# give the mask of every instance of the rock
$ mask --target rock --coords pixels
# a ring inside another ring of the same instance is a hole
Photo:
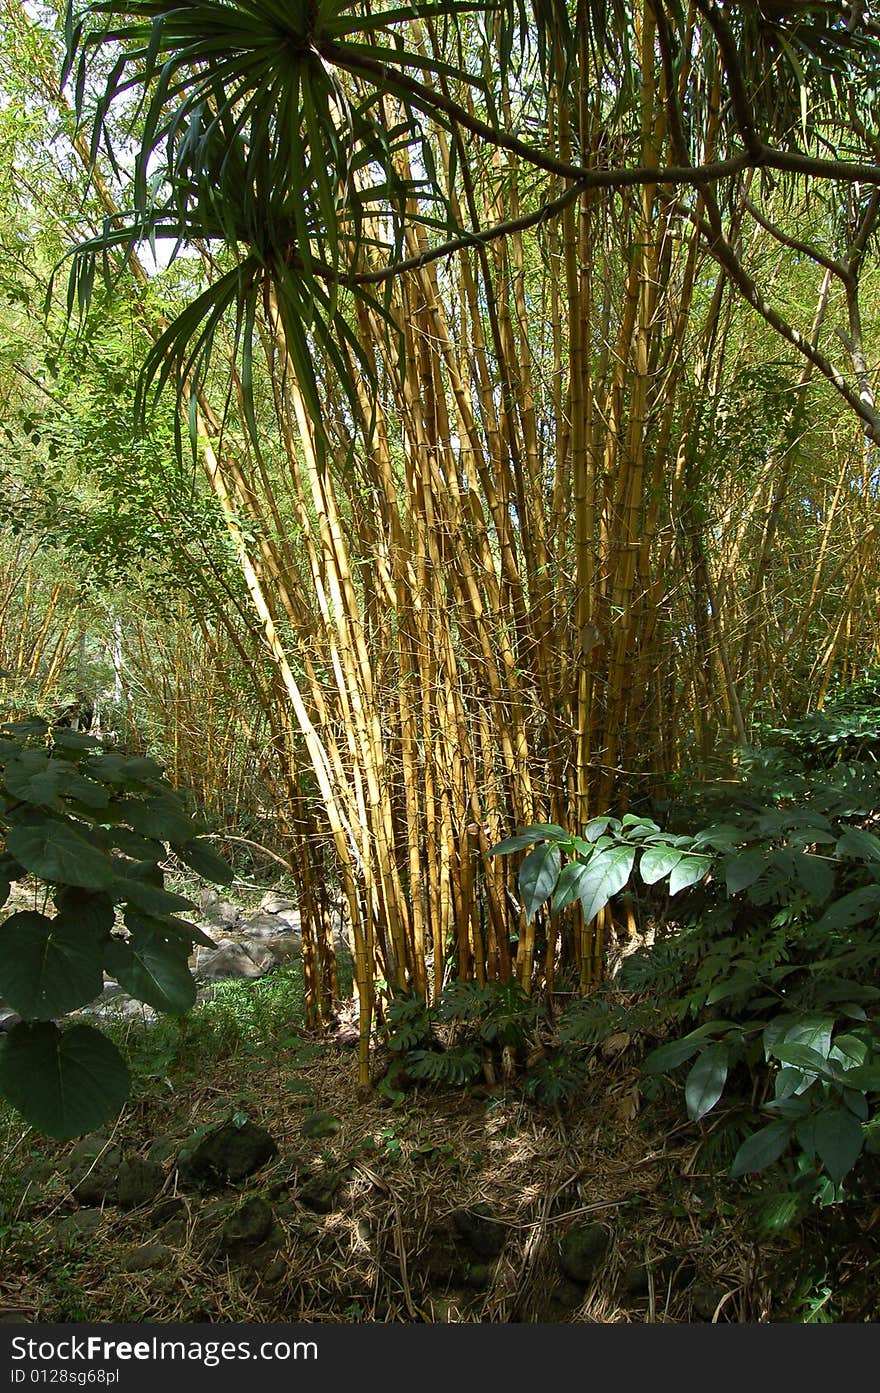
[[[492,1274],[492,1266],[487,1263],[472,1263],[467,1266],[463,1274],[463,1283],[468,1287],[479,1290],[485,1289],[489,1285]]]
[[[341,1123],[332,1113],[325,1111],[317,1111],[306,1115],[302,1122],[302,1136],[310,1138],[323,1138],[335,1135],[340,1129]]]
[[[265,1269],[262,1276],[263,1283],[268,1286],[274,1286],[281,1282],[287,1274],[289,1267],[287,1260],[280,1258],[275,1258]]]
[[[292,911],[298,913],[295,901],[270,891],[265,894],[259,905],[259,909],[270,915],[276,915]]]
[[[28,1187],[41,1188],[47,1185],[55,1175],[58,1168],[56,1164],[47,1160],[37,1160],[25,1167],[21,1174],[21,1182]]]
[[[117,1172],[122,1160],[122,1151],[116,1144],[109,1144],[107,1137],[100,1133],[94,1133],[80,1140],[71,1151],[63,1164],[68,1183],[78,1203],[85,1206],[115,1203]]]
[[[255,1247],[261,1243],[268,1237],[274,1222],[274,1214],[271,1206],[264,1196],[257,1195],[247,1200],[230,1214],[223,1225],[219,1248],[221,1253],[233,1254],[244,1248]]]
[[[116,1201],[122,1209],[132,1209],[151,1202],[161,1193],[165,1182],[164,1174],[161,1167],[153,1161],[134,1158],[121,1164],[117,1172]]]
[[[728,1289],[722,1285],[706,1281],[701,1281],[695,1284],[691,1296],[692,1305],[695,1315],[705,1321],[711,1322],[720,1303],[727,1293]]]
[[[302,945],[300,937],[287,934],[266,940],[261,940],[259,951],[267,953],[272,957],[275,965],[280,965],[298,958],[302,956]]]
[[[574,1227],[564,1236],[560,1248],[560,1264],[567,1277],[576,1282],[585,1285],[590,1282],[599,1263],[609,1246],[611,1234],[602,1224],[591,1223]]]
[[[0,1007],[0,1033],[7,1033],[13,1030],[16,1025],[23,1019],[17,1012],[7,1007]]]
[[[623,1274],[621,1285],[623,1293],[630,1298],[639,1299],[647,1299],[649,1292],[649,1272],[653,1279],[655,1297],[665,1293],[671,1281],[677,1287],[686,1286],[693,1278],[693,1268],[691,1264],[682,1262],[676,1256],[672,1255],[650,1265],[639,1264],[628,1267]]]
[[[336,1206],[336,1201],[341,1182],[341,1176],[336,1171],[324,1171],[316,1174],[305,1181],[297,1192],[297,1198],[302,1205],[316,1213],[329,1214]]]
[[[504,1246],[507,1236],[507,1228],[491,1215],[491,1211],[486,1204],[481,1203],[469,1209],[463,1208],[455,1210],[452,1215],[452,1221],[458,1235],[478,1257],[491,1258],[498,1256]]]
[[[277,1154],[277,1145],[269,1133],[259,1125],[247,1121],[239,1128],[229,1121],[204,1135],[190,1155],[186,1164],[186,1172],[196,1178],[216,1180],[235,1183],[254,1173]]]
[[[263,976],[276,965],[275,957],[262,946],[237,943],[226,938],[214,949],[199,948],[196,955],[195,976],[204,981],[216,981],[230,978],[251,980]]]
[[[258,939],[275,937],[290,934],[288,923],[274,914],[256,911],[244,916],[240,925],[240,931],[249,937]]]
[[[184,1201],[178,1196],[171,1195],[162,1199],[153,1207],[148,1216],[148,1222],[153,1229],[158,1229],[181,1218],[185,1211]]]
[[[583,1287],[563,1277],[552,1290],[551,1297],[553,1305],[563,1311],[571,1311],[577,1309],[582,1303],[584,1299]]]
[[[95,1233],[105,1216],[100,1208],[86,1208],[62,1217],[55,1225],[55,1233],[63,1243],[71,1244],[85,1236]]]
[[[154,1164],[159,1165],[177,1154],[181,1147],[181,1137],[169,1136],[154,1138],[147,1151],[147,1160]]]
[[[120,1266],[122,1271],[133,1273],[145,1271],[164,1266],[173,1256],[171,1249],[161,1242],[151,1242],[142,1245],[130,1251],[122,1260]]]
[[[207,889],[199,893],[198,902],[202,914],[208,922],[208,927],[234,928],[238,923],[240,918],[240,911],[238,907],[229,901],[225,900],[213,890]]]

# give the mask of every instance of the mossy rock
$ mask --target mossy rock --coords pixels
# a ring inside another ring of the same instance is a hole
[[[503,1249],[507,1236],[507,1227],[495,1218],[487,1204],[480,1203],[470,1208],[459,1208],[452,1213],[452,1222],[459,1237],[477,1256],[485,1259],[497,1257]]]
[[[70,1188],[79,1204],[86,1206],[99,1205],[116,1202],[117,1173],[123,1159],[121,1148],[115,1144],[109,1144],[104,1134],[91,1134],[78,1142],[66,1159],[63,1168]]]
[[[230,1214],[223,1225],[220,1240],[220,1252],[230,1254],[238,1253],[243,1249],[256,1247],[267,1239],[273,1227],[274,1217],[272,1207],[264,1196],[256,1195],[246,1200]]]
[[[122,1163],[118,1169],[116,1181],[116,1202],[122,1209],[133,1209],[152,1202],[162,1191],[165,1179],[161,1166],[152,1161],[133,1158]]]
[[[327,1214],[335,1209],[342,1178],[337,1171],[322,1171],[305,1180],[297,1191],[297,1199],[302,1205],[316,1213]]]
[[[147,1221],[152,1229],[159,1229],[173,1220],[183,1220],[185,1212],[184,1201],[178,1196],[170,1195],[159,1200],[150,1211],[147,1217]]]
[[[302,1136],[313,1139],[324,1138],[336,1135],[340,1129],[341,1123],[333,1114],[327,1111],[316,1111],[304,1116],[302,1123]]]
[[[564,1237],[560,1246],[560,1264],[565,1275],[573,1281],[585,1285],[591,1281],[610,1243],[611,1237],[609,1230],[600,1224],[592,1223],[577,1226],[569,1230]]]
[[[185,1161],[186,1175],[197,1179],[236,1183],[256,1172],[277,1154],[277,1145],[269,1133],[262,1127],[248,1121],[238,1128],[232,1121],[223,1124],[204,1135]]]
[[[164,1244],[160,1242],[150,1242],[132,1249],[121,1259],[120,1270],[130,1273],[142,1272],[162,1267],[173,1257],[172,1251]]]
[[[98,1208],[85,1208],[59,1218],[54,1224],[54,1232],[59,1241],[66,1245],[71,1245],[95,1233],[100,1226],[104,1216],[103,1211]]]

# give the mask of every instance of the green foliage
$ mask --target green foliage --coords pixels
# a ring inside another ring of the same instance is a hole
[[[541,1009],[515,981],[482,986],[471,981],[450,983],[430,1007],[418,994],[397,995],[391,1002],[387,1011],[388,1047],[396,1055],[398,1068],[388,1072],[386,1094],[393,1097],[395,1081],[402,1071],[412,1080],[444,1086],[462,1087],[482,1074],[484,1064],[492,1060],[494,1052],[509,1059],[523,1052],[534,1035]],[[542,1102],[540,1082],[528,1090]]]
[[[0,832],[5,847],[0,855],[0,904],[7,901],[13,883],[31,877],[44,885],[44,908],[13,911],[0,926],[0,994],[24,1018],[0,1043],[0,1092],[35,1126],[63,1140],[89,1130],[117,1112],[128,1094],[129,1076],[125,1061],[115,1045],[91,1025],[77,1024],[60,1029],[57,1020],[85,1006],[100,994],[105,970],[115,976],[133,997],[171,1015],[187,1012],[195,1000],[195,984],[186,962],[194,942],[212,942],[176,912],[193,908],[193,901],[164,889],[165,845],[217,883],[229,883],[232,871],[198,835],[201,830],[153,760],[105,753],[95,738],[33,719],[0,727]]]
[[[556,879],[541,876],[542,902],[558,912],[578,897],[586,914],[597,912],[637,871],[656,916],[668,925],[654,944],[631,953],[608,989],[566,1008],[557,1027],[563,1055],[573,1058],[618,1030],[675,1036],[650,1051],[644,1063],[645,1084],[662,1074],[680,1075],[688,1117],[697,1123],[727,1098],[733,1116],[752,1128],[736,1147],[729,1173],[734,1179],[777,1168],[784,1177],[764,1206],[762,1226],[770,1232],[802,1215],[806,1206],[841,1201],[880,1122],[880,874],[880,713],[875,682],[829,711],[773,732],[778,743],[743,752],[738,782],[693,786],[668,806],[668,831],[647,817],[595,818],[580,838],[546,827],[525,829],[493,850],[497,855],[552,844],[560,866]]]

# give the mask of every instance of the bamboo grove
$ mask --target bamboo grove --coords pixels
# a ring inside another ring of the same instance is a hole
[[[511,865],[488,851],[518,825],[549,821],[569,828],[663,788],[667,776],[731,752],[768,709],[795,713],[879,655],[876,441],[871,348],[880,180],[868,88],[878,40],[863,7],[679,6],[646,2],[622,10],[537,8],[518,23],[504,7],[430,4],[389,12],[206,3],[173,12],[158,3],[92,10],[109,27],[68,36],[105,76],[114,59],[91,144],[86,110],[100,84],[81,75],[78,128],[62,97],[52,96],[105,219],[75,269],[72,308],[87,309],[100,256],[115,256],[115,285],[151,353],[147,377],[177,394],[222,546],[206,560],[168,503],[156,505],[192,602],[165,650],[143,621],[125,625],[125,672],[165,715],[175,774],[195,785],[261,786],[299,892],[311,1019],[327,1019],[339,988],[330,927],[334,900],[344,897],[361,1009],[362,1078],[377,991],[437,994],[448,975],[588,991],[600,979],[611,916],[587,925],[575,914],[524,921]],[[104,158],[109,116],[141,80],[147,95],[136,109],[151,159],[168,147],[168,199],[132,188]],[[204,287],[178,319],[160,313],[130,242],[158,230],[190,245]],[[295,110],[303,120],[260,226],[275,220],[271,245],[262,244],[247,203]],[[53,589],[12,666],[43,660],[46,681],[65,638]],[[262,94],[244,62],[275,34],[295,55]],[[27,605],[21,560],[7,552],[7,605]],[[333,80],[312,91],[297,24]],[[204,311],[216,286],[232,287],[211,318]],[[291,150],[304,158],[309,188],[295,182]],[[251,144],[234,180],[235,140]],[[183,107],[198,72],[201,104]]]

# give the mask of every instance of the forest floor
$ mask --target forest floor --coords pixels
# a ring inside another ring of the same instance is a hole
[[[584,1088],[556,1113],[525,1099],[517,1082],[464,1089],[419,1088],[394,1097],[358,1088],[355,1049],[302,1033],[302,967],[295,962],[256,982],[225,983],[187,1018],[144,1026],[128,1021],[117,1028],[132,1067],[133,1094],[114,1127],[77,1143],[57,1144],[27,1129],[11,1110],[0,1111],[0,1322],[430,1322],[701,1322],[870,1320],[877,1317],[862,1240],[836,1251],[827,1213],[784,1234],[759,1239],[745,1194],[712,1155],[712,1126],[688,1124],[676,1098],[646,1103],[639,1090],[639,1042],[610,1057],[596,1049]],[[197,1171],[193,1152],[222,1125],[235,1142],[253,1136],[273,1153],[245,1174]]]

